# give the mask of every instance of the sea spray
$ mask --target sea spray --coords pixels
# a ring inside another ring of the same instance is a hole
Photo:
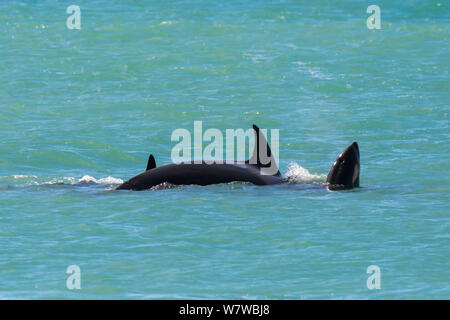
[[[303,168],[302,166],[295,162],[291,162],[288,167],[288,171],[284,174],[285,179],[289,182],[292,183],[320,183],[325,182],[326,176],[327,175],[321,174],[314,174],[310,173],[307,169]]]

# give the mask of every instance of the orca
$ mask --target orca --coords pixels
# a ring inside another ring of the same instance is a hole
[[[204,186],[214,184],[237,182],[246,182],[258,185],[271,185],[289,183],[280,173],[267,141],[263,134],[256,125],[253,125],[255,137],[255,146],[251,158],[243,162],[210,163],[203,161],[199,163],[190,162],[174,163],[158,167],[152,154],[149,157],[146,171],[130,179],[117,187],[116,190],[147,190],[159,186],[197,185]],[[358,144],[354,142],[338,156],[327,177],[326,186],[329,190],[341,190],[359,187],[359,179],[360,165]]]
[[[336,159],[331,168],[327,176],[326,182],[328,189],[333,190],[337,190],[350,189],[360,187],[360,160],[359,147],[357,142],[354,142],[346,148]]]

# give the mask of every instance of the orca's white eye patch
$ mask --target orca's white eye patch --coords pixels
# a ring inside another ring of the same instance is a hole
[[[355,164],[353,175],[352,182],[353,185],[357,179],[358,178],[360,169],[359,164]]]

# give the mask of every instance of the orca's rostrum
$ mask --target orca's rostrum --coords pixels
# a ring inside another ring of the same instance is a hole
[[[169,185],[199,185],[204,186],[214,184],[234,182],[246,182],[258,185],[269,185],[287,183],[280,173],[267,141],[263,134],[256,125],[253,125],[255,136],[255,147],[249,160],[242,162],[209,163],[204,161],[200,163],[194,162],[185,162],[157,167],[153,155],[149,156],[146,171],[130,179],[116,188],[119,190],[145,190],[165,183]],[[331,190],[351,189],[359,186],[360,160],[358,143],[353,142],[336,159],[327,177],[326,186]]]

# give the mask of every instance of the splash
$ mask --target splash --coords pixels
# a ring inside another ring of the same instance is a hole
[[[325,182],[326,176],[327,175],[321,174],[313,174],[295,162],[291,162],[288,167],[288,171],[284,174],[284,177],[288,182],[293,183],[321,183]]]
[[[167,182],[163,182],[163,183],[157,185],[150,188],[150,190],[157,190],[170,189],[177,188],[178,186]]]

